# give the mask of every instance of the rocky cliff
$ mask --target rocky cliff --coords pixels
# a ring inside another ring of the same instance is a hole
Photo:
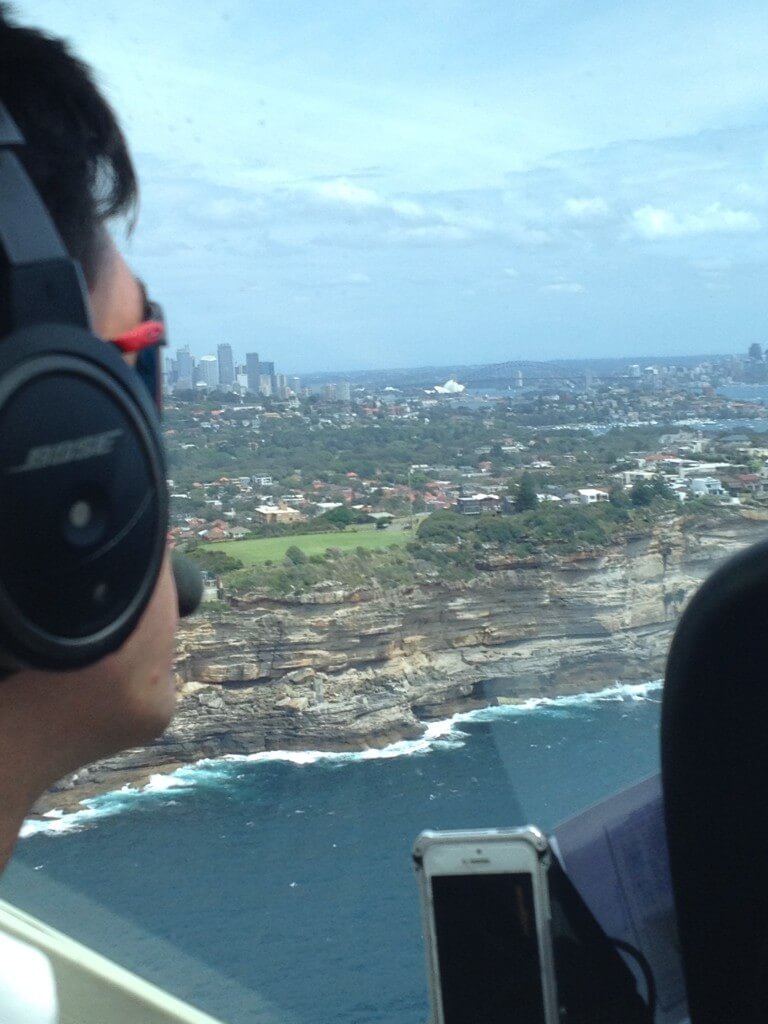
[[[606,551],[559,561],[517,564],[498,561],[471,582],[346,593],[330,590],[285,603],[254,596],[231,608],[211,609],[181,626],[178,651],[179,712],[172,726],[154,746],[132,751],[81,774],[80,781],[102,782],[116,770],[150,771],[159,766],[225,754],[281,749],[357,749],[421,734],[426,719],[503,700],[599,689],[618,681],[642,681],[661,676],[672,630],[685,601],[714,566],[730,553],[768,534],[768,523],[744,519],[687,532],[678,521],[660,524],[653,532]]]

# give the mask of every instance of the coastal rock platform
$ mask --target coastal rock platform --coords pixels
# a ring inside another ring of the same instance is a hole
[[[115,785],[204,758],[278,750],[360,750],[422,735],[426,722],[478,707],[520,700],[599,690],[618,682],[639,682],[661,677],[672,632],[685,603],[705,577],[729,554],[768,535],[768,522],[739,517],[704,529],[686,530],[683,519],[660,522],[653,531],[608,550],[512,568],[502,563],[466,583],[441,583],[350,594],[337,591],[280,601],[256,593],[233,604],[210,606],[180,627],[176,666],[179,706],[173,724],[155,744],[103,761],[62,782],[42,803],[49,808]]]

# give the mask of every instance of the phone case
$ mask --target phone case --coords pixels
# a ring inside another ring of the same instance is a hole
[[[558,1024],[559,1018],[552,943],[551,918],[547,879],[547,871],[551,858],[549,843],[545,835],[535,825],[503,829],[436,831],[426,830],[417,837],[412,853],[419,885],[422,920],[430,1001],[430,1024],[443,1024],[440,1008],[440,973],[436,937],[434,931],[429,881],[424,868],[424,859],[429,849],[437,845],[452,846],[457,844],[478,845],[490,845],[522,842],[529,845],[534,854],[538,879],[533,888],[542,987],[544,996],[545,1024]]]

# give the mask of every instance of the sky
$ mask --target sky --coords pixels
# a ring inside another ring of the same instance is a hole
[[[753,341],[768,346],[768,10],[763,0],[320,0],[22,0],[14,5],[20,19],[66,37],[93,68],[124,123],[142,182],[141,211],[131,238],[115,229],[131,263],[166,310],[172,347],[187,344],[198,357],[229,341],[237,359],[254,350],[285,373],[548,359],[745,352]]]

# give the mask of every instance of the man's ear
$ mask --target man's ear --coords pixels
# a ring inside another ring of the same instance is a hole
[[[89,289],[89,295],[94,333],[104,339],[110,339],[131,330],[141,321],[143,313],[143,296],[141,288],[107,231],[103,229],[103,234],[100,249],[100,257],[95,279]]]

